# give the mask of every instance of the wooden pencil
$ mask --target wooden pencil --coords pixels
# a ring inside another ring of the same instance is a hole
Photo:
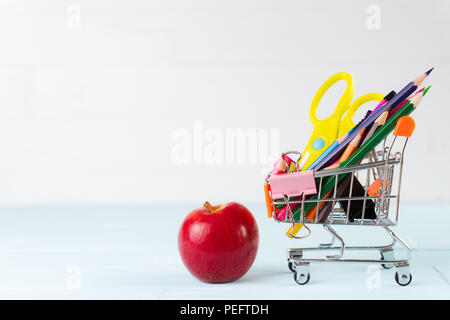
[[[375,112],[370,116],[355,130],[348,136],[346,140],[334,149],[328,156],[323,159],[315,166],[314,170],[320,170],[334,163],[339,157],[342,152],[347,146],[356,136],[363,127],[371,126],[374,122],[385,110],[394,108],[403,102],[403,100],[409,97],[425,79],[429,75],[433,69],[432,68],[409,83],[387,103],[383,106],[382,106]]]
[[[363,159],[365,155],[378,145],[389,133],[393,131],[398,120],[403,116],[408,115],[416,109],[422,98],[427,93],[428,89],[420,94],[416,95],[391,117],[386,122],[380,129],[375,132],[365,145],[361,146],[350,158],[345,161],[340,163],[338,167],[345,167],[357,164]],[[336,176],[330,176],[323,184],[320,194],[311,195],[311,197],[307,200],[313,200],[323,196],[333,189],[336,183]],[[305,203],[304,211],[307,212],[314,206],[314,201],[309,203]],[[300,207],[293,211],[293,216],[296,221],[301,213]],[[337,185],[348,175],[346,173],[337,175]]]
[[[351,141],[338,161],[334,164],[326,168],[325,169],[325,170],[334,169],[339,167],[339,163],[348,159],[358,148],[363,137],[366,128],[363,128],[357,136]]]
[[[362,145],[374,134],[376,130],[386,122],[388,114],[389,114],[389,110],[384,111],[372,126],[361,144]]]

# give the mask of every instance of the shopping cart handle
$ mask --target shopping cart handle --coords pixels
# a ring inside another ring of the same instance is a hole
[[[413,118],[409,116],[403,116],[398,120],[394,130],[393,135],[396,136],[410,137],[412,134],[414,130],[415,126],[415,122]]]

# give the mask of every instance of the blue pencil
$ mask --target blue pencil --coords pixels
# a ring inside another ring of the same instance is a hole
[[[329,154],[341,143],[348,137],[348,135],[352,133],[357,127],[361,125],[366,118],[371,115],[372,112],[369,110],[363,118],[348,132],[339,138],[334,141],[309,167],[305,170],[314,170],[315,166],[323,159]],[[385,95],[383,99],[377,107],[380,107],[389,101],[395,96],[396,92],[395,91],[391,91],[386,95]]]
[[[394,108],[398,105],[405,99],[410,96],[425,79],[429,75],[433,69],[432,68],[414,80],[410,82],[397,94],[390,101],[380,108],[373,113],[366,119],[365,119],[361,125],[350,133],[345,140],[331,151],[319,162],[315,165],[314,170],[320,170],[330,165],[340,158],[339,157],[349,143],[353,140],[362,128],[367,127],[372,125],[375,121],[386,109],[390,108]]]
[[[357,126],[351,129],[351,130],[339,138],[334,141],[310,166],[305,170],[314,170],[315,166],[323,159],[327,156],[341,143],[347,138],[349,134],[350,134],[354,131]]]

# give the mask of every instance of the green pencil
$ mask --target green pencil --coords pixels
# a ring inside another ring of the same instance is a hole
[[[355,151],[350,158],[342,162],[339,167],[345,167],[357,164],[374,148],[388,135],[393,131],[397,122],[402,116],[409,115],[417,106],[420,102],[422,98],[427,92],[429,90],[424,90],[423,94],[419,94],[415,96],[409,101],[399,110],[387,120],[385,124],[380,127],[370,138]],[[321,198],[334,188],[335,184],[335,175],[328,178],[323,184],[321,190]],[[298,206],[293,212],[294,219],[298,222],[301,212],[301,206]],[[310,203],[305,203],[305,207],[304,210],[305,214],[316,204],[312,202]],[[337,178],[339,183],[348,173],[339,174]],[[308,200],[317,199],[317,194],[311,196]]]

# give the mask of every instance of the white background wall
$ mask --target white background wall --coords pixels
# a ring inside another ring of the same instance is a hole
[[[170,138],[183,128],[193,135],[194,121],[200,121],[204,129],[225,135],[225,129],[279,129],[279,150],[296,149],[302,151],[312,130],[308,115],[309,104],[317,88],[334,72],[347,71],[355,77],[355,97],[374,91],[384,93],[401,87],[432,66],[436,67],[428,82],[434,86],[413,115],[416,120],[416,131],[408,148],[404,179],[403,200],[410,202],[448,202],[450,117],[449,91],[450,59],[450,0],[417,1],[368,1],[354,0],[300,1],[234,0],[230,1],[58,0],[0,0],[0,205],[47,203],[193,201],[262,201],[263,172],[271,163],[220,164],[192,163],[179,165],[173,162],[172,156],[176,143]],[[334,105],[339,91],[337,86],[320,107],[320,114],[325,115]],[[374,29],[372,5],[379,9],[379,29]]]

